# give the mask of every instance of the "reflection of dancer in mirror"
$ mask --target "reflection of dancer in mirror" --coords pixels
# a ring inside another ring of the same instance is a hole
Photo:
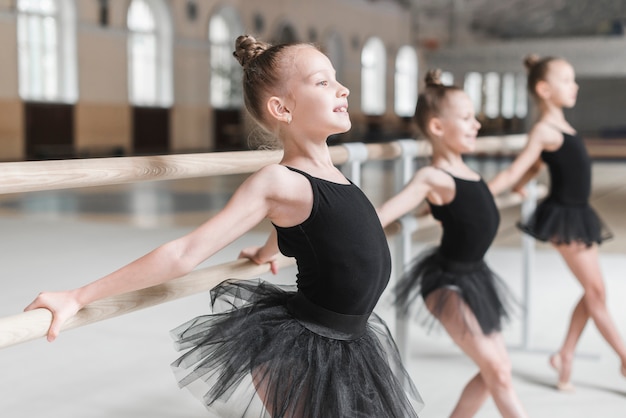
[[[180,348],[189,350],[173,364],[181,385],[196,391],[207,408],[212,411],[218,402],[228,402],[229,416],[261,417],[264,411],[251,412],[250,404],[257,395],[272,417],[377,417],[398,418],[417,417],[415,407],[421,407],[421,399],[400,362],[399,354],[383,321],[372,312],[389,279],[391,263],[387,241],[374,208],[359,188],[347,180],[332,163],[326,141],[329,136],[351,129],[347,99],[349,91],[335,79],[335,72],[328,58],[310,44],[269,45],[246,35],[237,38],[235,56],[243,67],[245,103],[254,120],[281,140],[285,152],[280,163],[264,167],[241,184],[223,210],[191,233],[166,244],[97,281],[71,291],[41,294],[27,309],[46,308],[54,312],[48,338],[55,339],[63,322],[89,303],[108,296],[151,286],[182,276],[266,218],[276,227],[263,247],[247,248],[241,254],[258,263],[273,263],[278,250],[298,260],[297,288],[286,289],[260,281],[226,281],[212,291],[212,302],[226,301],[227,309],[208,315],[194,319],[172,331]],[[255,386],[247,398],[239,395],[246,380]]]
[[[528,72],[528,90],[535,99],[540,112],[538,120],[530,130],[527,145],[511,165],[488,183],[493,193],[497,194],[519,181],[528,179],[527,173],[540,158],[549,168],[551,185],[549,196],[540,204],[532,217],[523,224],[518,225],[524,232],[542,241],[553,244],[583,288],[584,293],[574,309],[567,334],[562,346],[550,359],[550,363],[559,373],[557,388],[561,390],[573,390],[570,380],[575,348],[588,319],[592,318],[601,334],[618,355],[621,361],[621,373],[626,375],[626,347],[607,308],[605,287],[598,259],[598,245],[612,236],[589,204],[591,185],[591,162],[582,139],[564,117],[563,109],[574,107],[577,97],[578,88],[573,67],[564,59],[553,57],[540,58],[530,55],[525,62]]]
[[[495,237],[499,223],[499,214],[492,195],[481,177],[464,163],[462,154],[475,150],[476,136],[481,124],[476,120],[472,102],[461,88],[441,85],[438,71],[430,71],[426,77],[426,87],[418,99],[415,115],[415,119],[420,129],[430,142],[433,150],[431,164],[418,170],[402,191],[383,204],[378,210],[383,225],[387,225],[417,207],[424,199],[428,202],[432,215],[442,223],[443,233],[439,247],[421,254],[409,272],[404,275],[395,289],[398,307],[405,314],[412,310],[421,294],[427,308],[441,323],[455,343],[478,365],[480,371],[467,383],[450,417],[458,418],[474,416],[490,394],[503,417],[528,417],[513,387],[510,361],[501,332],[501,319],[506,316],[504,299],[506,291],[504,285],[482,260]]]

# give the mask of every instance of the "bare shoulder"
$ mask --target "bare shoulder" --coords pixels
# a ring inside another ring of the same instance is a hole
[[[454,187],[454,182],[451,175],[442,170],[432,166],[427,166],[422,168],[416,173],[416,177],[420,176],[426,184],[435,189],[440,188],[449,188]]]
[[[538,122],[533,126],[528,135],[529,145],[540,146],[541,149],[552,150],[558,148],[562,144],[563,138],[563,134],[552,126],[546,123]]]
[[[262,168],[250,176],[246,182],[256,189],[263,189],[268,198],[282,200],[282,199],[293,200],[294,196],[299,196],[306,195],[305,190],[310,189],[308,180],[302,174],[295,172],[280,164],[271,164]]]
[[[455,183],[451,175],[440,169],[430,166],[420,168],[416,174],[416,178],[420,178],[423,185],[425,194],[427,198],[431,203],[440,205],[450,201],[453,197],[456,191]]]

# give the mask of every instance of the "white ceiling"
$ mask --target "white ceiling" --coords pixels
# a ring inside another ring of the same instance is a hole
[[[623,34],[626,23],[626,0],[399,0],[405,4],[412,3],[418,12],[440,17],[448,16],[457,22],[466,25],[471,31],[497,38],[521,38],[606,35],[611,34]]]

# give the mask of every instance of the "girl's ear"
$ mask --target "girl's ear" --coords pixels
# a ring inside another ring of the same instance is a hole
[[[543,100],[546,100],[550,98],[551,94],[551,89],[549,84],[544,80],[540,80],[542,81],[538,81],[535,88],[537,96]]]
[[[444,128],[443,129],[443,124],[440,118],[436,117],[432,117],[429,121],[427,125],[428,129],[434,137],[442,137]]]
[[[275,96],[273,96],[268,99],[267,106],[268,111],[270,115],[278,121],[287,123],[288,124],[290,123],[292,118],[290,110],[286,107],[283,100]]]

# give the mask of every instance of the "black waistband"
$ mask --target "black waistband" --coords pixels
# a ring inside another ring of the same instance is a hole
[[[465,262],[457,261],[448,259],[439,252],[437,252],[436,255],[444,271],[452,273],[467,273],[478,270],[482,268],[486,265],[483,259],[477,261]]]
[[[343,314],[331,311],[311,303],[302,293],[297,292],[288,304],[288,309],[292,314],[304,327],[317,334],[332,339],[348,341],[360,338],[365,332],[367,324],[370,314],[356,315]]]

